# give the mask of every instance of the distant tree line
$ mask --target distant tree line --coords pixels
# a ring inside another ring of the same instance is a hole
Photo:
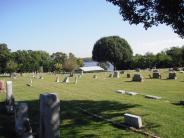
[[[161,52],[157,54],[149,53],[144,54],[146,55],[141,55],[137,54],[133,57],[133,52],[130,46],[126,40],[117,36],[107,36],[109,37],[104,37],[100,39],[95,43],[92,54],[93,54],[92,59],[101,63],[102,68],[106,64],[102,64],[102,63],[109,62],[113,65],[115,69],[119,70],[124,69],[132,69],[139,68],[143,69],[155,67],[160,68],[180,67],[184,67],[184,46],[182,47],[172,47]]]
[[[0,73],[4,73],[21,72],[19,73],[28,72],[52,72],[56,71],[57,72],[61,72],[61,70],[65,71],[70,72],[74,71],[77,67],[82,66],[83,66],[83,61],[81,58],[77,58],[71,53],[68,55],[62,52],[57,52],[50,55],[50,54],[44,51],[21,50],[19,50],[15,52],[11,52],[11,51],[5,43],[1,43],[0,46]]]

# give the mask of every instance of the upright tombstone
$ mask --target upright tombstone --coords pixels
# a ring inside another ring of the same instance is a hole
[[[176,74],[176,72],[175,71],[171,71],[170,73],[169,71],[169,75],[168,79],[177,79]]]
[[[109,73],[109,78],[112,78],[113,76],[112,72],[110,75]]]
[[[142,70],[140,68],[136,68],[136,72],[140,72]]]
[[[76,78],[75,76],[75,84],[77,84],[78,80],[77,76]]]
[[[118,71],[114,71],[113,76],[115,78],[119,78],[120,76],[120,72]]]
[[[143,78],[144,77],[140,74],[134,74],[133,79],[132,77],[132,81],[140,82],[144,81]]]
[[[97,75],[93,75],[93,78],[96,79],[97,79]]]
[[[5,105],[7,113],[13,113],[14,111],[15,103],[13,95],[12,85],[12,81],[7,81],[6,84],[6,103],[5,101],[6,105]]]
[[[69,83],[69,77],[67,76],[65,77],[63,82],[65,83]]]
[[[39,138],[60,138],[60,103],[59,99],[56,94],[52,93],[48,93],[50,94],[41,94],[40,97],[40,131]]]
[[[56,77],[56,82],[59,83],[60,79],[59,81],[59,76]]]
[[[82,69],[80,75],[82,76],[84,73]]]
[[[30,79],[28,84],[26,85],[28,86],[32,86],[32,79]]]
[[[125,124],[126,124],[133,127],[137,128],[141,128],[142,126],[142,120],[140,116],[130,114],[126,113],[125,115],[124,113]]]
[[[3,80],[0,80],[0,92],[3,92],[5,89],[5,84]]]
[[[16,104],[15,117],[15,131],[18,136],[22,138],[33,138],[32,133],[32,128],[31,128],[28,116],[28,107],[26,103],[21,103],[17,105]]]
[[[131,76],[129,72],[127,75],[127,78],[131,78]]]
[[[157,70],[153,70],[153,78],[158,79],[160,78],[160,74],[159,70],[155,69]]]

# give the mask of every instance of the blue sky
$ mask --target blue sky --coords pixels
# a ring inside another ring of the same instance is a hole
[[[0,43],[7,43],[9,48],[13,51],[15,51],[19,49],[44,50],[50,53],[54,52],[59,51],[67,53],[71,52],[80,57],[90,57],[91,55],[94,43],[100,38],[106,36],[114,35],[118,35],[123,38],[127,40],[133,49],[134,53],[144,54],[146,52],[151,52],[156,53],[164,49],[168,48],[172,46],[180,46],[184,45],[184,40],[178,37],[178,35],[173,32],[172,28],[164,25],[160,25],[157,27],[153,27],[147,30],[147,31],[143,29],[142,25],[134,26],[136,25],[130,25],[126,22],[124,22],[119,14],[118,8],[109,3],[104,0],[0,0],[0,19],[1,17],[0,26]]]

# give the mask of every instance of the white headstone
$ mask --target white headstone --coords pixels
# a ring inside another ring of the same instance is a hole
[[[75,76],[75,84],[77,84],[78,80],[77,76],[76,78]]]
[[[62,82],[66,83],[69,83],[69,77],[65,77],[64,81]]]
[[[6,99],[9,100],[11,99],[13,95],[12,86],[12,81],[7,81],[6,84]]]
[[[145,98],[154,99],[161,99],[161,97],[150,95],[146,95]]]
[[[116,92],[121,94],[125,94],[125,90],[116,90]]]
[[[126,91],[125,93],[132,96],[139,94],[136,92],[132,92]]]

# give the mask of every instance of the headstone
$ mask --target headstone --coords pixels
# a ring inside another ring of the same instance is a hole
[[[161,99],[161,97],[150,95],[146,95],[145,98],[154,99]]]
[[[48,94],[41,94],[40,97],[40,131],[39,138],[60,138],[60,102],[56,94],[52,93]]]
[[[140,68],[136,68],[136,72],[140,72],[142,70]]]
[[[28,84],[26,85],[28,86],[32,86],[32,79],[30,79]]]
[[[81,70],[81,74],[79,75],[83,75],[84,74],[83,70]]]
[[[22,138],[33,138],[32,133],[32,128],[31,128],[28,116],[28,107],[26,103],[21,103],[17,105],[16,104],[15,119],[15,131],[18,136]]]
[[[169,75],[168,79],[177,79],[176,74],[176,72],[174,71],[170,72],[169,71]]]
[[[159,70],[153,70],[153,78],[158,79],[160,78],[160,74]]]
[[[76,78],[75,76],[75,84],[77,84],[78,80],[77,76]]]
[[[110,75],[109,73],[109,78],[112,78],[113,76],[112,72]]]
[[[132,92],[126,91],[125,93],[132,96],[139,94],[136,92]]]
[[[113,76],[115,78],[119,78],[120,76],[120,72],[118,71],[114,71]]]
[[[79,73],[78,78],[81,78],[82,75],[80,74]]]
[[[140,82],[144,81],[143,78],[143,76],[139,74],[134,74],[132,81]]]
[[[129,72],[127,75],[127,78],[131,78],[131,76]]]
[[[14,97],[13,96],[12,85],[12,81],[7,81],[6,84],[6,100],[5,105],[7,113],[14,113],[15,103]]]
[[[68,76],[66,77],[65,78],[63,82],[65,83],[69,83],[69,77]]]
[[[93,78],[96,79],[97,79],[97,75],[93,75]]]
[[[142,120],[140,116],[130,114],[126,113],[125,115],[124,113],[125,124],[126,124],[133,127],[137,128],[141,128],[142,126]]]
[[[6,100],[10,100],[12,98],[13,94],[12,85],[12,81],[7,81],[6,84]]]
[[[59,76],[56,77],[56,82],[59,83],[60,79],[59,81]]]
[[[5,84],[3,80],[0,80],[0,92],[5,90]]]
[[[39,76],[39,79],[44,79],[43,76]]]
[[[174,71],[174,69],[173,68],[169,68],[169,71]]]
[[[125,94],[125,90],[116,90],[115,92],[117,93],[124,94]]]

